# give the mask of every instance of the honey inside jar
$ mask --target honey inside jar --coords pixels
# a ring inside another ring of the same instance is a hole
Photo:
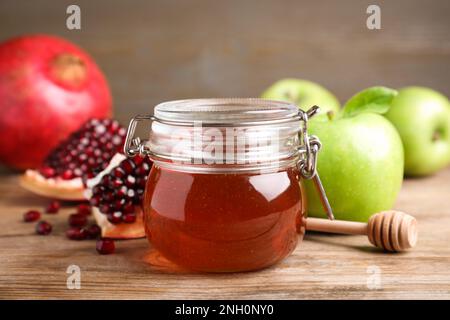
[[[148,143],[128,137],[125,149],[130,156],[143,153],[149,156],[154,163],[147,182],[144,200],[144,217],[147,236],[151,244],[159,253],[179,266],[198,271],[215,272],[229,272],[255,270],[275,264],[290,254],[303,237],[306,203],[300,177],[302,155],[300,151],[300,120],[303,116],[296,106],[289,103],[256,99],[195,99],[168,102],[155,106]],[[137,122],[131,122],[129,130],[133,133]],[[136,121],[150,118],[139,116]]]
[[[304,213],[297,170],[292,168],[273,173],[262,174],[238,173],[227,173],[211,174],[180,172],[154,166],[149,176],[144,203],[146,231],[153,246],[167,258],[175,263],[190,269],[213,272],[227,272],[259,269],[276,263],[291,253],[296,246],[299,238],[297,230],[302,228],[296,224],[301,223]]]

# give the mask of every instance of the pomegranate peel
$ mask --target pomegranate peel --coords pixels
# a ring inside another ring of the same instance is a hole
[[[105,77],[92,58],[83,50],[74,44],[61,38],[42,34],[21,36],[0,43],[0,111],[2,115],[0,119],[0,135],[5,138],[0,139],[0,162],[19,169],[35,168],[39,166],[49,152],[72,132],[88,119],[112,116],[112,97]]]
[[[24,188],[34,193],[45,197],[63,200],[68,200],[77,201],[84,200],[84,187],[81,178],[72,180],[64,180],[60,178],[50,178],[48,179],[42,176],[38,171],[29,169],[20,177],[20,185]]]

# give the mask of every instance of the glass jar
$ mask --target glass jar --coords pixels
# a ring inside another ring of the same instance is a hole
[[[310,158],[302,135],[301,128],[306,127],[307,114],[301,111],[294,104],[257,99],[194,99],[166,102],[155,107],[154,117],[144,116],[135,117],[130,124],[125,150],[130,157],[138,153],[149,155],[154,163],[147,182],[143,207],[146,233],[153,247],[165,257],[180,266],[194,270],[212,272],[229,272],[255,270],[273,265],[289,255],[303,238],[305,227],[306,201],[302,183],[302,176],[306,176]],[[143,119],[152,119],[149,140],[141,142],[139,138],[133,138],[137,122]]]

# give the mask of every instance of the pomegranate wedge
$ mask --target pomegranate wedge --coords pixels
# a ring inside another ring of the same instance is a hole
[[[108,119],[92,119],[87,122],[77,131],[73,133],[64,141],[53,150],[47,157],[42,167],[36,170],[27,170],[21,178],[21,185],[28,190],[40,195],[56,199],[69,200],[81,200],[85,199],[84,192],[86,188],[85,184],[87,180],[92,178],[106,167],[114,154],[122,150],[126,134],[126,129],[122,127],[116,120]]]
[[[101,236],[105,238],[120,239],[128,239],[145,237],[143,218],[142,204],[145,186],[152,163],[148,158],[136,157],[128,160],[123,154],[116,154],[109,165],[97,176],[87,182],[88,190],[85,194],[90,201],[92,207],[92,211],[97,223],[101,229]]]

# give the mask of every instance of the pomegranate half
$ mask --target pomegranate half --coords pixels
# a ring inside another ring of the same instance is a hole
[[[36,170],[32,169],[27,169],[21,178],[21,185],[28,190],[40,195],[54,199],[71,200],[81,200],[85,199],[86,182],[104,169],[116,153],[122,151],[126,134],[126,129],[119,124],[116,120],[108,119],[91,119],[70,135],[67,139],[63,141],[54,149],[50,153],[45,160],[43,165]]]
[[[0,44],[0,137],[0,162],[17,169],[36,168],[41,164],[45,157],[60,141],[64,139],[72,132],[79,128],[82,123],[91,118],[107,118],[112,116],[111,97],[108,85],[101,71],[89,55],[75,45],[63,39],[47,35],[28,35],[15,38]]]

